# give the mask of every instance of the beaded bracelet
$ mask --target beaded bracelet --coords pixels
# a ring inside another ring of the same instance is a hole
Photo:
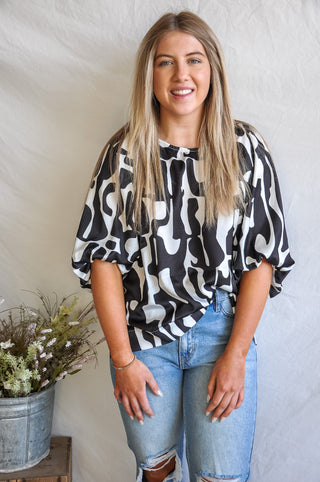
[[[116,370],[123,370],[128,368],[133,364],[136,359],[136,355],[133,355],[133,359],[126,365],[121,367],[117,366],[116,367],[113,363],[113,368]]]

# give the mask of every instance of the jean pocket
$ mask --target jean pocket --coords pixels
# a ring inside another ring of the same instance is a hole
[[[221,300],[220,305],[220,311],[226,316],[233,318],[234,316],[234,310],[232,305],[231,300],[229,296],[226,296],[225,298]]]

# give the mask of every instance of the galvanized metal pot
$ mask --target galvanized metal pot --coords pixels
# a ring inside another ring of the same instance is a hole
[[[38,393],[31,394],[27,397],[13,398],[0,398],[0,473],[12,472],[26,469],[35,465],[49,454],[52,423],[54,402],[54,384],[51,387]]]

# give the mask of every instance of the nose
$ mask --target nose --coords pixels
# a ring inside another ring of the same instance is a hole
[[[185,80],[189,77],[189,73],[188,66],[185,62],[177,62],[175,67],[174,76],[174,80],[178,81],[180,82]]]

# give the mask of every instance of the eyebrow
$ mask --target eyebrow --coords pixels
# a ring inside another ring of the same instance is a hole
[[[195,52],[191,52],[187,54],[186,53],[186,57],[196,55],[200,55],[204,57],[206,56],[201,52],[197,51]],[[156,60],[161,57],[164,57],[173,58],[175,57],[169,54],[159,54],[155,57],[155,61]]]

